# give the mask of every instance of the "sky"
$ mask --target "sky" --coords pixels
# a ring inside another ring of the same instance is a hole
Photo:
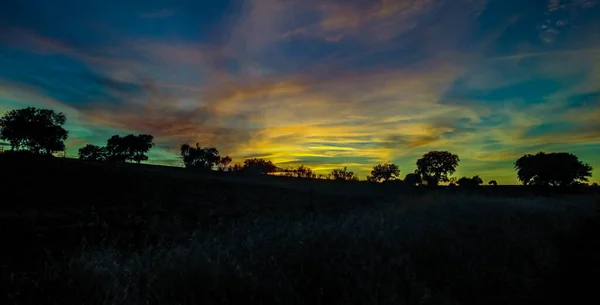
[[[75,0],[0,0],[0,112],[30,106],[55,109],[68,115],[67,155],[75,157],[79,148],[89,143],[102,146],[113,134],[148,133],[155,136],[156,147],[149,152],[150,163],[181,166],[177,148],[184,142],[214,147],[237,162],[254,157],[270,159],[282,168],[306,165],[323,174],[345,166],[364,179],[374,165],[390,161],[399,165],[402,176],[415,170],[418,157],[431,150],[446,150],[461,156],[455,177],[479,175],[486,181],[496,180],[501,184],[518,184],[513,161],[528,153],[564,151],[574,153],[583,161],[600,170],[600,0],[222,0],[138,1],[126,0],[82,1]]]

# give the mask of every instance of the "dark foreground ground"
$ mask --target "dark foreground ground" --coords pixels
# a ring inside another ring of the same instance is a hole
[[[597,191],[592,188],[562,191],[505,187],[471,190],[444,188],[434,190],[401,188],[396,186],[297,180],[293,179],[192,173],[183,169],[146,166],[85,163],[67,159],[11,159],[0,156],[0,201],[1,279],[0,304],[432,304],[599,304],[600,221]]]

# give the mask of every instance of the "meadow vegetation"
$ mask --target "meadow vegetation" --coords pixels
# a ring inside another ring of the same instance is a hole
[[[600,273],[598,259],[599,239],[598,193],[596,188],[553,189],[528,187],[428,188],[350,181],[317,180],[197,171],[157,166],[83,161],[25,154],[0,155],[2,196],[0,232],[3,243],[1,304],[533,304],[598,303],[594,283]]]

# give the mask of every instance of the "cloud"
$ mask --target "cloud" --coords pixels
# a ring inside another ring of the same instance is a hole
[[[253,0],[229,6],[183,3],[172,9],[142,8],[127,2],[117,3],[120,10],[106,10],[84,3],[66,5],[61,11],[33,12],[29,24],[5,17],[0,42],[0,110],[32,104],[67,110],[73,131],[69,150],[88,141],[101,144],[113,133],[140,132],[155,134],[158,144],[152,157],[165,163],[177,164],[176,147],[183,142],[213,145],[239,162],[248,157],[263,157],[285,166],[309,165],[322,174],[344,165],[364,176],[374,164],[388,161],[397,162],[405,173],[413,171],[416,158],[430,150],[448,150],[462,156],[460,175],[482,174],[514,182],[511,162],[522,154],[539,150],[597,144],[598,94],[600,79],[599,45],[593,30],[600,28],[590,17],[597,8],[584,1],[535,2],[487,0],[433,0],[379,1],[355,0],[297,1]],[[52,16],[63,16],[68,12],[74,16],[54,25],[45,22]],[[17,15],[24,9],[11,7],[11,15]],[[98,11],[92,16],[86,13],[92,6]]]

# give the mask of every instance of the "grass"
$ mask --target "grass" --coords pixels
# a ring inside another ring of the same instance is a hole
[[[548,197],[518,196],[488,196],[480,194],[405,191],[371,194],[360,192],[351,195],[262,183],[153,168],[89,164],[70,160],[34,160],[26,164],[0,161],[0,167],[23,173],[35,170],[42,176],[23,175],[0,181],[7,192],[20,195],[16,200],[2,202],[0,233],[6,250],[2,252],[2,287],[8,290],[0,304],[417,304],[534,304],[597,303],[594,286],[598,273],[598,196],[591,194]],[[48,174],[54,175],[46,183],[34,185]]]

